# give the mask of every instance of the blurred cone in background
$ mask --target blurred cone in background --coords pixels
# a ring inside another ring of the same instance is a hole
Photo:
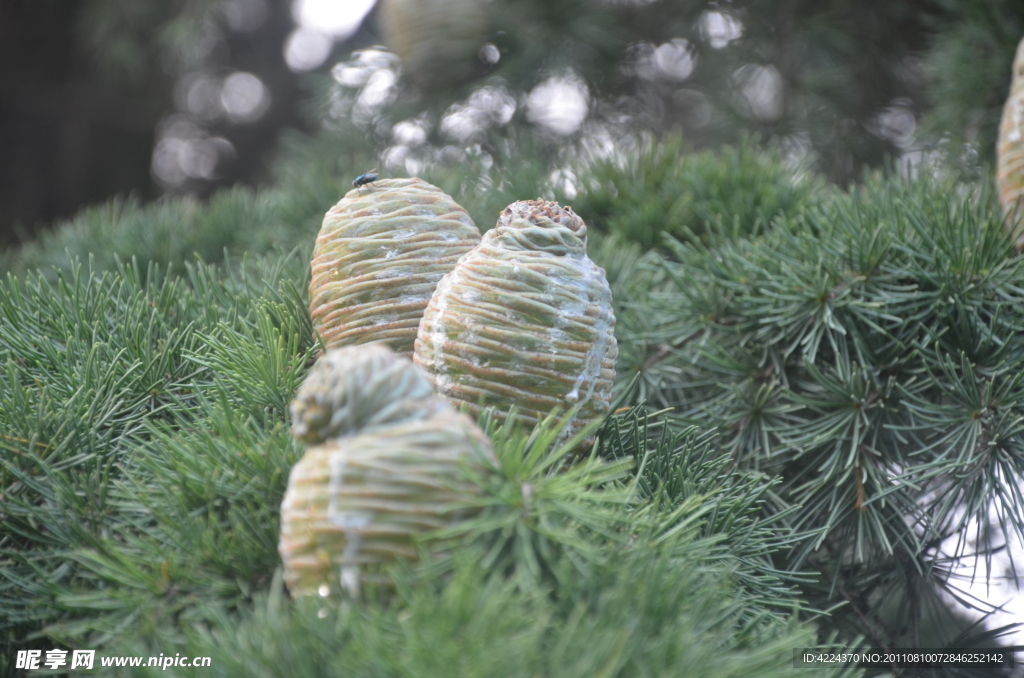
[[[1002,115],[997,146],[997,181],[1000,201],[1008,228],[1012,229],[1017,238],[1017,250],[1024,250],[1024,236],[1021,221],[1024,216],[1024,38],[1018,47],[1013,64],[1011,87]]]
[[[479,66],[477,55],[483,43],[488,20],[483,0],[383,0],[379,10],[386,43],[402,60],[403,67],[411,80],[422,89],[453,84],[463,81],[474,75]]]

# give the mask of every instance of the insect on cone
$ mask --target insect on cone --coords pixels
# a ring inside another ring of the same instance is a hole
[[[352,184],[353,188],[358,188],[374,182],[378,180],[377,169],[374,169],[360,175],[353,180]]]
[[[309,289],[310,311],[313,327],[327,348],[381,341],[400,354],[411,355],[419,321],[441,277],[455,266],[457,260],[481,241],[479,232],[467,212],[440,189],[418,178],[394,179],[383,178],[354,188],[326,214],[313,251],[311,283]]]

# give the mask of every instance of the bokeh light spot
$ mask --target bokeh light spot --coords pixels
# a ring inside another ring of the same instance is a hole
[[[665,80],[680,82],[687,79],[693,71],[696,65],[696,54],[689,42],[681,37],[661,45],[654,50],[652,56],[652,64],[656,72]]]
[[[241,72],[235,72],[225,79],[220,95],[220,99],[225,111],[230,119],[236,122],[251,122],[260,118],[270,105],[270,92],[260,79],[251,73]]]
[[[333,47],[333,39],[327,34],[319,30],[307,28],[297,28],[287,38],[284,48],[284,58],[287,66],[294,72],[307,72],[315,69],[324,63],[330,54]]]
[[[782,115],[784,107],[783,88],[783,81],[781,75],[775,67],[770,65],[746,64],[736,71],[734,80],[738,86],[740,101],[749,117],[766,122],[777,120]]]
[[[575,75],[566,77],[553,76],[536,86],[527,97],[526,108],[527,117],[530,121],[559,135],[568,135],[578,131],[589,111],[589,91],[585,83]]]
[[[486,63],[492,65],[497,63],[500,59],[500,52],[496,45],[488,43],[483,45],[479,51],[479,58]]]
[[[726,47],[729,43],[740,38],[743,32],[742,23],[735,17],[730,14],[718,11],[707,11],[701,17],[699,21],[700,30],[704,38],[713,49],[720,49]]]
[[[300,27],[320,31],[338,40],[343,40],[349,37],[358,29],[366,15],[375,4],[375,0],[294,0],[292,7],[293,16]]]

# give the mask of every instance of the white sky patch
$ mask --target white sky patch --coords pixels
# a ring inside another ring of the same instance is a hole
[[[440,125],[440,131],[446,137],[458,141],[465,142],[475,135],[483,131],[484,127],[473,109],[461,104],[456,104],[449,108],[442,118]]]
[[[440,131],[447,137],[456,141],[465,142],[492,127],[504,126],[511,120],[517,107],[515,100],[503,86],[487,86],[475,90],[464,103],[453,104],[443,116],[440,125]]]
[[[383,166],[387,169],[394,169],[403,167],[406,159],[410,154],[411,150],[408,146],[402,145],[396,145],[388,148],[381,155]]]
[[[627,48],[626,55],[622,68],[626,74],[648,80],[660,80],[670,82],[680,82],[685,80],[691,75],[697,64],[697,51],[689,41],[683,38],[675,38],[656,47],[650,42],[634,43]]]
[[[590,100],[589,91],[584,82],[574,75],[566,77],[554,75],[538,85],[528,95],[526,103],[526,115],[530,121],[559,135],[568,135],[578,131],[588,113]]]
[[[577,189],[578,180],[576,175],[570,168],[562,168],[553,171],[549,176],[549,182],[569,200],[574,200],[578,194],[578,187]]]
[[[680,82],[687,79],[693,71],[696,65],[696,53],[688,41],[681,38],[676,38],[655,48],[651,57],[653,69],[665,80]]]
[[[397,144],[412,147],[419,146],[426,142],[427,136],[427,131],[424,125],[415,120],[406,120],[395,124],[392,130],[392,137]]]
[[[174,101],[178,110],[189,113],[195,120],[205,123],[213,122],[221,118],[226,118],[232,123],[252,122],[263,116],[270,104],[270,91],[258,77],[250,73],[237,71],[222,78],[205,72],[195,71],[181,77],[176,84],[174,90]]]
[[[916,127],[916,119],[909,100],[899,99],[876,115],[869,125],[871,130],[875,135],[890,141],[902,149],[907,149],[913,144]]]
[[[478,54],[479,58],[486,63],[493,65],[499,61],[501,56],[500,51],[497,46],[491,43],[487,43],[481,47]]]
[[[397,95],[397,82],[401,68],[398,57],[381,46],[353,52],[348,60],[335,64],[331,71],[332,78],[340,86],[332,89],[330,111],[327,118],[338,120],[351,116],[351,120],[360,126],[371,124],[382,107],[393,101]],[[390,121],[378,121],[385,125],[379,132],[386,133],[390,130]]]
[[[985,628],[992,629],[1009,624],[1021,622],[1024,617],[1024,598],[1018,588],[1017,582],[1011,575],[1011,555],[1019,577],[1024,577],[1024,547],[1011,531],[1011,539],[1005,550],[992,555],[991,562],[992,570],[988,571],[983,557],[966,556],[952,570],[956,578],[951,583],[957,588],[995,607],[1004,606],[1002,610],[993,613],[984,623]],[[1000,644],[1024,645],[1024,626],[999,639]],[[952,608],[956,609],[973,618],[981,617],[978,612],[966,609],[956,601],[947,598]],[[949,554],[954,553],[959,535],[953,535],[943,545],[943,552]],[[969,527],[967,536],[972,539],[976,534],[974,527]],[[998,517],[993,510],[991,519],[995,525],[998,521]],[[974,582],[969,581],[974,574]]]
[[[704,38],[713,49],[720,49],[726,47],[729,43],[740,38],[743,32],[742,23],[735,17],[730,14],[717,11],[706,11],[699,20],[700,29]]]
[[[186,111],[201,120],[210,121],[217,119],[223,112],[220,102],[221,84],[221,79],[208,73],[195,71],[185,75],[179,79],[175,86],[174,93],[174,100],[177,108],[182,111]]]
[[[375,3],[375,0],[293,0],[292,9],[293,16],[299,27],[318,30],[331,36],[337,40],[343,40],[351,36],[359,27],[363,20]]]
[[[334,41],[328,34],[315,29],[297,28],[289,35],[284,45],[284,56],[287,66],[294,72],[307,72],[315,69],[326,61],[333,47]]]
[[[345,40],[357,31],[377,0],[293,0],[291,11],[298,27],[289,35],[284,48],[284,56],[286,63],[293,72],[304,72],[313,70],[323,64],[329,56],[335,42]]]
[[[372,72],[365,85],[357,98],[355,106],[356,111],[367,113],[385,106],[393,101],[397,92],[395,92],[398,76],[394,71],[387,69],[383,69]]]
[[[778,119],[783,113],[784,104],[782,76],[775,67],[770,65],[746,64],[736,71],[734,79],[739,89],[739,94],[749,116],[758,120],[768,122]]]
[[[397,56],[381,48],[371,48],[354,52],[349,61],[336,64],[331,71],[333,79],[341,86],[350,88],[361,87],[367,82],[371,74],[379,70],[390,70],[398,72],[400,62]]]
[[[422,160],[410,155],[411,156],[406,157],[404,161],[405,171],[411,176],[416,176],[422,173],[426,165]]]

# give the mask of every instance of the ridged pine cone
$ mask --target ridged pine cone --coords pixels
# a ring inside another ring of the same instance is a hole
[[[1010,93],[1004,107],[1000,127],[997,148],[997,168],[996,172],[999,198],[1007,225],[1018,237],[1016,245],[1018,250],[1024,250],[1024,236],[1021,232],[1024,228],[1024,189],[1024,38],[1018,47],[1014,61]]]
[[[470,513],[466,500],[480,490],[463,475],[468,467],[484,473],[496,463],[488,440],[471,419],[455,411],[448,402],[434,395],[429,382],[411,362],[380,345],[328,350],[314,366],[291,404],[292,430],[296,438],[310,445],[301,460],[293,467],[281,509],[280,555],[284,564],[284,578],[292,596],[321,595],[344,591],[355,598],[366,584],[389,585],[389,579],[381,568],[399,558],[416,559],[415,538],[449,525]]]
[[[515,202],[503,211],[495,228],[485,234],[480,245],[461,259],[456,267],[442,279],[427,308],[416,339],[414,361],[430,375],[439,394],[456,403],[467,403],[471,412],[477,413],[480,405],[493,406],[501,414],[515,406],[525,423],[535,423],[554,409],[580,408],[562,436],[569,436],[593,420],[603,418],[609,410],[617,353],[611,294],[604,271],[586,256],[586,225],[572,210],[544,200]],[[592,437],[582,443],[586,448],[594,441]]]
[[[401,355],[411,355],[419,321],[440,278],[454,267],[457,259],[480,243],[480,234],[467,212],[440,189],[417,178],[383,179],[351,191],[326,214],[313,253],[310,289],[310,312],[314,328],[328,348],[381,341]]]

